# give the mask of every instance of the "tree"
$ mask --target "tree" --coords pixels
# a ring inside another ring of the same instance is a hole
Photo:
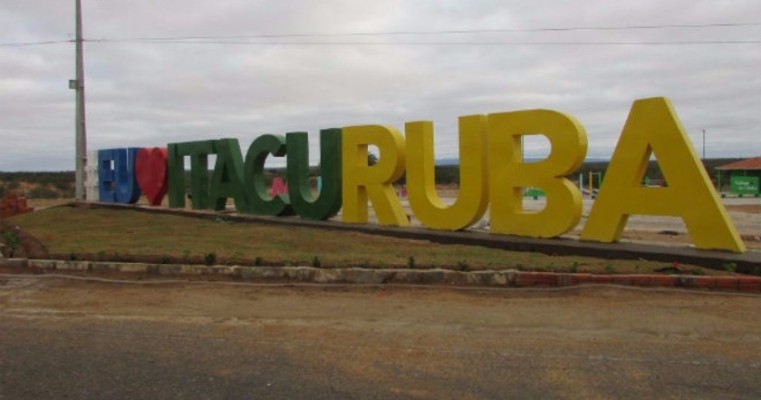
[[[50,188],[46,185],[38,185],[31,189],[28,194],[28,197],[34,199],[53,199],[58,198],[58,193]]]
[[[378,162],[378,156],[371,152],[368,152],[368,165],[372,166],[377,164]]]

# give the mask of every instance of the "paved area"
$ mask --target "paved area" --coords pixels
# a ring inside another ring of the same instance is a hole
[[[630,289],[606,287],[557,290],[465,290],[433,288],[310,286],[267,286],[246,284],[170,282],[117,282],[25,275],[1,275],[0,280],[0,399],[54,399],[129,398],[204,399],[248,398],[267,399],[463,399],[534,398],[602,399],[621,398],[760,399],[761,395],[761,295]]]
[[[761,235],[761,197],[728,197],[721,200],[726,209],[739,234],[754,235]],[[627,222],[625,231],[659,232],[665,230],[686,234],[686,227],[683,221],[677,217],[650,216],[640,215],[632,215]],[[523,197],[523,208],[530,212],[538,212],[546,207],[546,198],[542,197],[535,198]],[[575,231],[580,232],[583,227],[595,202],[595,200],[584,196],[582,217]],[[457,190],[444,190],[439,192],[443,203],[448,205],[456,202]],[[401,203],[408,214],[412,215],[412,225],[420,225],[419,221],[415,218],[409,206],[408,198],[402,198]],[[478,230],[488,222],[488,212],[484,221],[476,225],[471,229]],[[371,223],[376,221],[372,206],[369,213]]]

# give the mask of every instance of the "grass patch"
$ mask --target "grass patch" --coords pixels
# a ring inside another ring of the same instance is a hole
[[[356,232],[254,223],[221,223],[176,215],[154,214],[132,210],[94,209],[71,207],[56,207],[13,217],[12,222],[39,239],[51,254],[64,254],[76,258],[85,253],[101,259],[118,254],[120,259],[128,259],[130,255],[160,257],[164,262],[168,256],[180,260],[199,260],[204,263],[224,261],[253,265],[317,265],[323,267],[337,267],[358,266],[373,268],[402,268],[434,266],[464,271],[471,270],[500,269],[546,270],[549,265],[557,272],[576,272],[582,264],[584,272],[613,272],[611,266],[616,273],[651,273],[656,269],[663,267],[663,263],[632,260],[612,260],[573,256],[555,256],[533,253],[508,251],[477,246],[436,244],[428,241],[393,238]]]

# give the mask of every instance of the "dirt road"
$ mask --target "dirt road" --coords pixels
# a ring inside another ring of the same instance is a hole
[[[298,287],[257,286],[248,284],[171,282],[113,283],[44,276],[0,275],[0,399],[79,398],[151,398],[214,399],[228,398],[381,399],[476,399],[531,398],[605,399],[614,398],[690,398],[761,399],[761,296],[598,287],[557,291],[469,290],[434,288],[308,286]]]

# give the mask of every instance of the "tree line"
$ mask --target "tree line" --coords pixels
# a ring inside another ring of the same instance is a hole
[[[59,171],[57,172],[0,172],[0,198],[12,193],[23,195],[29,198],[51,199],[56,198],[74,198],[75,175],[74,171]],[[437,185],[459,185],[459,165],[443,165],[435,167],[435,181]],[[585,162],[578,171],[567,177],[572,180],[577,181],[579,174],[584,175],[585,182],[590,172],[604,174],[608,166],[608,161]],[[710,177],[715,181],[717,174],[716,167],[740,160],[740,158],[721,158],[704,160],[704,165]],[[648,164],[645,174],[650,180],[663,181],[663,176],[656,160],[651,160]],[[276,175],[285,178],[285,168],[281,169],[270,169],[265,174],[265,180],[270,182]],[[311,177],[319,177],[319,167],[312,167],[309,172]],[[395,183],[399,186],[407,183],[404,175]],[[377,162],[377,157],[373,159],[368,160],[371,165]],[[190,181],[189,177],[185,180],[188,185]]]

